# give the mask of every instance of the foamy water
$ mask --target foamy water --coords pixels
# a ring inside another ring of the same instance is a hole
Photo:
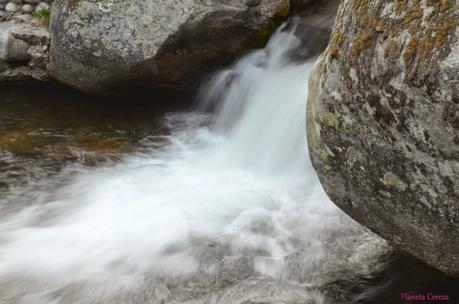
[[[311,61],[300,64],[291,62],[286,54],[299,43],[291,32],[278,31],[265,49],[247,55],[231,68],[218,74],[201,91],[198,112],[169,114],[164,121],[172,133],[145,139],[145,148],[112,166],[82,170],[59,187],[51,189],[44,187],[36,193],[37,202],[4,220],[0,225],[0,295],[0,303],[25,303],[156,303],[161,301],[183,303],[193,299],[200,303],[241,303],[245,299],[268,297],[273,303],[280,299],[287,301],[309,298],[321,304],[324,300],[320,292],[309,289],[315,283],[325,281],[333,271],[340,272],[343,262],[354,254],[349,244],[340,241],[357,236],[362,232],[329,201],[315,175],[308,158],[305,129],[307,82]],[[143,298],[128,301],[120,300],[119,294],[144,294]],[[151,293],[145,294],[145,280],[152,280],[147,289]],[[201,113],[207,109],[213,109],[217,115]],[[220,296],[208,295],[206,289]],[[228,292],[232,285],[238,291]]]

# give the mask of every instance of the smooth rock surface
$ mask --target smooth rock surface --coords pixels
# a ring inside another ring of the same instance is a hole
[[[387,239],[397,248],[408,252],[447,274],[459,276],[459,27],[459,8],[455,1],[433,1],[345,0],[341,4],[330,44],[318,60],[310,79],[308,110],[308,134],[310,154],[315,168],[327,193],[336,204],[360,223]]]
[[[122,92],[132,92],[134,88],[168,87],[193,90],[208,73],[230,62],[245,50],[261,46],[288,12],[288,0],[263,0],[258,3],[252,1],[249,7],[244,0],[211,0],[207,1],[191,0],[142,1],[132,2],[121,0],[112,0],[100,2],[85,0],[76,1],[64,0],[56,0],[52,7],[50,28],[51,36],[50,62],[48,68],[50,75],[61,82],[87,92],[106,94],[114,94]]]

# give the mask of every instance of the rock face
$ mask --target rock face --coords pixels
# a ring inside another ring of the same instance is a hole
[[[265,0],[255,1],[233,0],[185,0],[143,1],[109,0],[105,1],[83,0],[56,0],[52,6],[50,27],[51,41],[50,62],[48,66],[50,75],[61,82],[87,92],[96,93],[115,93],[126,90],[132,91],[133,87],[153,88],[157,86],[186,88],[193,89],[207,73],[235,58],[241,51],[261,45],[268,38],[275,27],[288,14],[288,0]]]
[[[48,55],[48,49],[50,36],[47,30],[34,21],[28,14],[23,16],[18,16],[14,19],[8,22],[0,23],[0,83],[20,83],[39,80],[44,81],[48,79],[46,71],[46,66]]]
[[[459,37],[459,8],[455,1],[409,0],[344,0],[340,7],[329,46],[318,60],[311,75],[308,108],[308,136],[311,159],[327,193],[336,204],[360,223],[387,239],[397,248],[408,252],[444,272],[455,276],[459,275]]]

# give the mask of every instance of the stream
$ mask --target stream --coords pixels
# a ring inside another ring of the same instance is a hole
[[[308,75],[314,59],[296,62],[290,56],[301,44],[292,29],[280,28],[265,48],[246,55],[229,68],[217,73],[203,86],[192,102],[170,94],[131,98],[89,97],[70,90],[53,87],[0,88],[0,303],[40,304],[61,303],[241,303],[399,303],[400,293],[435,290],[452,294],[458,282],[439,273],[411,258],[392,251],[386,242],[354,222],[328,200],[308,159],[305,126]]]

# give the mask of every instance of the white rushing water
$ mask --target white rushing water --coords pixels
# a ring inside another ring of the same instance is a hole
[[[218,74],[202,90],[199,108],[217,111],[216,117],[201,112],[172,114],[164,118],[171,134],[145,139],[146,148],[111,166],[84,170],[67,180],[57,189],[44,189],[36,195],[38,202],[0,223],[0,303],[11,303],[118,303],[112,295],[139,293],[147,279],[152,280],[150,293],[143,292],[143,298],[119,303],[162,303],[158,299],[178,303],[200,298],[203,303],[238,303],[251,298],[288,301],[308,297],[321,304],[323,300],[320,294],[306,289],[341,263],[337,248],[344,246],[339,240],[355,234],[353,226],[326,197],[308,159],[305,129],[307,82],[311,61],[300,64],[289,61],[287,54],[299,43],[291,32],[278,31],[265,49],[247,55],[231,68]],[[217,301],[207,293],[212,287],[219,296]],[[228,291],[231,286],[241,288],[232,293]],[[250,287],[242,288],[240,282],[246,282]],[[332,238],[337,243],[329,245]]]

